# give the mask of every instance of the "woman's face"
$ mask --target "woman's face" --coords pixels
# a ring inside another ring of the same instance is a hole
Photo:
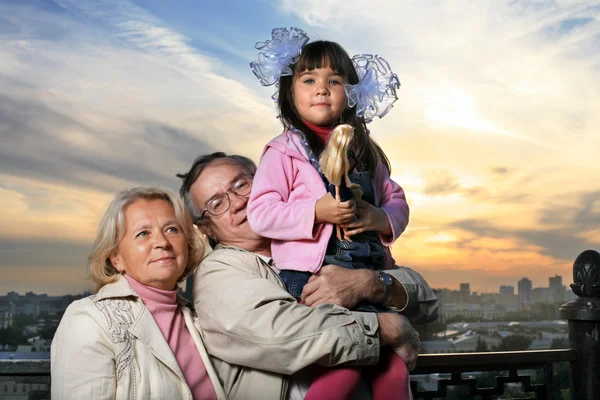
[[[127,274],[137,281],[145,285],[166,290],[174,290],[177,281],[183,273],[187,264],[188,256],[188,246],[187,239],[182,228],[177,221],[173,206],[163,199],[149,200],[140,199],[128,205],[124,210],[125,224],[125,232],[117,250],[111,254],[110,259],[113,266],[122,273]]]

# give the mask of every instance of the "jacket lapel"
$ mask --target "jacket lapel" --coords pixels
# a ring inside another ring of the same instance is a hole
[[[215,390],[218,399],[225,399],[227,398],[216,372],[211,362],[210,357],[205,347],[201,336],[202,336],[199,320],[194,321],[194,317],[192,315],[192,311],[187,307],[181,307],[185,322],[188,329],[199,352],[206,370]]]
[[[150,312],[146,307],[142,307],[141,311],[137,318],[128,330],[134,336],[142,343],[146,345],[152,354],[175,373],[181,379],[185,382],[185,379],[172,351],[155,321]]]

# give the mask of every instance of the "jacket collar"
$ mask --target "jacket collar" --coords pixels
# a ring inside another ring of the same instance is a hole
[[[287,155],[301,160],[308,161],[308,156],[301,142],[303,138],[296,134],[291,131],[286,131],[270,141],[265,147],[263,154],[270,147],[275,149],[282,153]]]
[[[266,267],[271,269],[278,277],[279,273],[274,264],[272,257],[264,256],[260,254],[252,252],[237,246],[233,245],[224,245],[220,243],[217,243],[213,251],[220,250],[233,250],[248,254],[260,260]]]
[[[131,287],[128,281],[123,276],[119,274],[116,281],[106,285],[101,288],[94,299],[95,302],[111,298],[118,298],[135,297],[136,299],[140,299],[140,297]],[[193,309],[192,303],[178,293],[176,298],[177,304],[181,307],[188,307]]]
[[[256,253],[250,251],[234,245],[224,245],[218,242],[215,246],[214,250],[223,249],[228,249],[235,250],[253,255],[260,258],[268,264],[272,264],[272,257],[266,256]]]
[[[129,332],[141,342],[145,344],[153,355],[161,361],[185,382],[184,376],[170,347],[153,317],[151,313],[146,307],[142,307],[140,312],[132,324],[129,328]],[[195,329],[193,326],[191,329]]]
[[[223,249],[231,249],[236,250],[242,252],[251,253],[251,252],[240,247],[233,245],[225,245],[221,243],[217,243],[214,248],[214,250]]]
[[[129,326],[128,331],[141,342],[147,346],[151,353],[169,368],[180,378],[185,381],[184,376],[177,362],[173,353],[151,313],[146,307],[142,306],[142,302],[140,297],[131,287],[128,281],[120,274],[116,281],[106,285],[101,288],[93,300],[95,302],[110,299],[116,299],[131,298],[135,299],[135,303],[139,305],[134,312],[134,322]],[[190,306],[191,303],[178,294],[177,297],[177,302],[180,307]],[[188,330],[196,329],[194,325],[190,326],[187,320]],[[191,312],[188,310],[182,310],[184,314]]]

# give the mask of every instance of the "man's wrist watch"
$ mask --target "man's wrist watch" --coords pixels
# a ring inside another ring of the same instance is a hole
[[[380,301],[380,304],[385,305],[389,299],[390,296],[392,291],[393,282],[392,277],[388,274],[382,271],[378,271],[379,277],[380,282],[383,284],[384,290],[382,297]]]

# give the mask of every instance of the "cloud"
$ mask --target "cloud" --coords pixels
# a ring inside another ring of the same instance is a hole
[[[502,265],[493,259],[500,256],[506,264],[532,269],[572,262],[579,252],[594,244],[589,235],[590,229],[597,221],[592,196],[575,196],[585,190],[595,193],[598,187],[595,150],[600,142],[594,127],[600,123],[600,118],[593,110],[600,108],[600,100],[589,82],[600,80],[600,1],[519,1],[482,2],[468,8],[451,1],[396,2],[375,0],[369,6],[373,11],[365,14],[363,4],[338,1],[296,1],[284,0],[280,3],[283,10],[296,16],[309,25],[308,35],[340,42],[351,53],[377,53],[388,60],[402,81],[399,101],[385,119],[374,123],[372,130],[394,162],[397,180],[406,189],[412,214],[407,238],[400,238],[395,250],[425,268],[437,264],[441,270],[467,269],[479,263],[488,263],[491,274]],[[431,254],[448,262],[438,262]]]
[[[272,103],[268,97],[253,91],[261,89],[259,85],[249,88],[235,79],[220,74],[232,69],[221,65],[221,61],[203,54],[189,44],[189,40],[171,29],[141,8],[127,2],[108,2],[88,3],[61,1],[60,12],[21,5],[0,4],[0,13],[11,16],[20,26],[14,32],[0,34],[0,58],[4,61],[0,67],[0,84],[30,88],[29,92],[21,94],[37,100],[43,100],[54,108],[64,105],[78,114],[79,118],[117,129],[122,127],[110,120],[146,120],[151,116],[153,120],[193,132],[211,144],[223,146],[228,150],[238,148],[245,129],[254,129],[258,132],[277,132]],[[248,150],[254,154],[259,154],[262,145],[257,143]],[[224,122],[214,130],[202,130],[204,126],[213,127],[216,121]],[[47,30],[55,33],[46,35]]]
[[[108,127],[90,125],[78,119],[76,112],[71,116],[35,100],[16,100],[0,94],[0,138],[3,143],[0,153],[0,167],[5,174],[28,177],[43,181],[51,181],[91,188],[112,191],[116,189],[114,182],[120,181],[126,184],[140,183],[174,186],[174,174],[187,166],[197,155],[213,151],[212,148],[189,132],[155,121],[121,121],[122,128],[117,133]]]
[[[524,246],[535,246],[540,248],[540,254],[548,256],[558,260],[569,261],[574,260],[579,253],[586,249],[594,247],[594,243],[590,242],[586,239],[580,236],[581,232],[577,231],[571,227],[558,228],[546,228],[542,226],[536,228],[526,229],[504,228],[491,224],[484,220],[461,220],[451,224],[451,227],[460,229],[478,237],[483,237],[497,239],[512,239],[516,240],[516,245],[521,248]]]
[[[216,98],[225,103],[230,107],[242,109],[249,113],[262,115],[266,117],[272,115],[270,110],[248,88],[236,81],[225,77],[218,74],[219,61],[202,54],[196,49],[189,45],[189,39],[169,28],[165,24],[142,8],[127,1],[118,1],[106,0],[94,2],[82,2],[74,0],[56,0],[57,4],[81,18],[86,19],[102,27],[106,27],[119,39],[131,46],[145,53],[152,61],[163,65],[177,72],[192,82],[202,84],[205,92],[204,100],[212,101]]]
[[[32,266],[44,266],[48,268],[80,265],[82,270],[85,270],[86,266],[87,255],[91,249],[91,242],[87,243],[78,243],[69,241],[55,240],[46,238],[42,239],[15,240],[7,239],[0,239],[0,249],[3,255],[3,263],[17,267],[21,267],[25,270]]]
[[[440,168],[424,168],[421,172],[423,184],[419,190],[419,192],[427,196],[434,197],[461,196],[466,201],[479,204],[493,203],[498,204],[521,204],[531,196],[526,192],[527,188],[523,187],[516,190],[507,179],[513,179],[520,174],[513,174],[510,176],[507,168],[494,169],[492,171],[493,176],[484,178],[491,183],[487,185],[477,184],[464,184],[459,176],[448,169]],[[499,181],[497,176],[501,176],[503,180]]]
[[[423,171],[423,177],[426,182],[423,193],[429,196],[440,196],[455,194],[460,187],[457,177],[448,170],[433,170],[430,169]]]
[[[296,16],[312,27],[308,33],[340,42],[351,53],[377,53],[387,58],[402,80],[401,98],[388,118],[399,124],[411,126],[425,124],[425,129],[446,130],[455,135],[471,135],[483,147],[493,146],[498,150],[529,153],[551,149],[556,153],[574,145],[568,141],[576,132],[562,133],[569,127],[577,126],[577,132],[587,144],[597,144],[591,127],[599,118],[590,111],[600,106],[600,101],[588,82],[599,79],[600,44],[597,40],[600,23],[572,24],[582,18],[600,21],[600,2],[507,1],[478,3],[477,7],[466,8],[451,1],[396,2],[375,0],[371,5],[373,12],[364,13],[364,4],[331,0],[326,2],[316,0],[299,3],[292,0],[285,0],[280,3],[283,10]],[[445,118],[437,124],[427,127],[432,121],[428,116],[432,100],[439,101],[438,111],[444,111]],[[508,136],[491,138],[501,132],[511,132]],[[566,157],[574,164],[576,158]],[[563,28],[573,24],[572,30]],[[459,131],[451,127],[463,127]]]
[[[506,167],[497,167],[492,169],[492,172],[498,175],[505,175],[509,173],[510,171],[510,169]]]
[[[128,187],[140,185],[158,185],[179,189],[176,173],[186,171],[196,156],[218,150],[258,157],[268,134],[279,131],[269,96],[260,96],[240,82],[224,74],[232,69],[190,45],[190,41],[141,8],[127,2],[102,1],[95,3],[60,1],[46,4],[0,3],[0,177],[0,252],[5,256],[0,262],[4,285],[0,285],[0,292],[20,287],[41,288],[51,285],[55,293],[83,287],[87,254],[101,214],[114,193]]]
[[[577,205],[565,204],[564,203],[547,205],[541,210],[540,217],[540,223],[553,226],[560,226],[571,231],[575,234],[597,229],[600,225],[600,191],[585,193],[569,193],[565,198],[577,199]]]
[[[553,203],[528,213],[525,207],[518,208],[517,219],[496,212],[483,213],[467,218],[461,216],[442,224],[439,219],[425,219],[421,216],[412,221],[408,231],[394,246],[395,258],[402,263],[418,267],[419,272],[424,269],[426,277],[438,286],[455,287],[461,282],[469,282],[478,290],[490,290],[491,283],[515,285],[517,280],[524,276],[534,279],[536,285],[547,286],[547,277],[554,274],[563,275],[567,281],[572,272],[572,264],[577,256],[586,249],[597,249],[600,244],[598,224],[600,217],[600,191],[569,193],[553,199]],[[438,266],[437,274],[432,273],[434,265]]]
[[[394,164],[394,177],[406,190],[412,213],[408,232],[394,249],[421,267],[460,270],[489,265],[497,271],[515,267],[563,268],[577,247],[596,243],[593,225],[598,223],[597,154],[600,99],[592,82],[600,81],[600,1],[515,1],[482,2],[471,8],[450,0],[410,2],[373,1],[367,14],[363,2],[283,0],[273,15],[265,15],[266,21],[281,17],[306,29],[311,37],[339,41],[351,53],[377,53],[388,59],[403,84],[394,111],[369,127]],[[259,86],[240,60],[249,56],[253,42],[264,40],[264,28],[258,37],[242,25],[235,31],[238,41],[220,39],[216,29],[199,39],[191,28],[184,35],[175,13],[169,13],[169,21],[129,1],[103,0],[91,2],[59,0],[45,3],[1,2],[0,12],[0,240],[19,241],[10,263],[0,261],[0,267],[17,279],[19,265],[51,280],[38,264],[45,254],[54,258],[56,252],[40,244],[46,238],[60,251],[73,253],[74,259],[56,253],[57,260],[69,264],[59,271],[79,271],[85,262],[83,249],[92,238],[100,213],[115,191],[137,184],[157,184],[177,188],[176,172],[183,172],[197,155],[215,150],[241,153],[257,160],[265,143],[280,130],[268,89]],[[237,10],[217,2],[210,15],[229,17]]]
[[[246,155],[257,157],[262,149],[260,138],[266,142],[269,129],[278,125],[267,96],[261,100],[242,84],[219,74],[219,60],[208,57],[189,45],[189,41],[143,9],[128,2],[103,1],[94,3],[58,1],[56,6],[38,7],[20,4],[0,4],[0,11],[7,30],[0,31],[0,87],[0,138],[3,142],[0,160],[1,172],[8,175],[63,182],[68,185],[114,191],[131,184],[156,184],[176,187],[175,173],[186,169],[196,156],[218,149],[233,152],[239,149]],[[251,139],[252,145],[241,145]]]

